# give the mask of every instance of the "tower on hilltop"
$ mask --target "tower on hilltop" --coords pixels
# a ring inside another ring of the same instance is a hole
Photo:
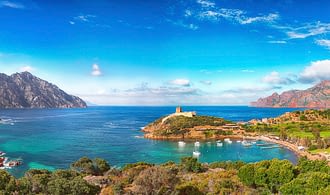
[[[176,113],[181,113],[182,112],[182,108],[179,106],[177,107],[176,108]]]

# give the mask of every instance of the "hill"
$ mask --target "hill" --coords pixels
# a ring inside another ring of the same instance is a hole
[[[284,92],[281,94],[275,93],[268,97],[259,99],[255,102],[251,102],[251,106],[260,107],[294,107],[317,108],[330,108],[330,81],[326,80],[308,89],[304,90],[293,90]]]
[[[198,139],[202,139],[215,138],[224,135],[232,135],[234,131],[241,131],[240,127],[233,123],[222,118],[215,117],[209,116],[199,116],[195,115],[195,112],[179,112],[162,117],[144,127],[143,130],[146,134],[145,135],[146,138],[155,139]],[[189,114],[194,113],[194,116]]]
[[[56,86],[50,83],[35,76],[28,72],[23,72],[21,73],[16,73],[10,76],[0,73],[0,108],[82,108],[86,107],[86,103],[81,99],[75,96],[70,95],[66,93],[60,89]]]

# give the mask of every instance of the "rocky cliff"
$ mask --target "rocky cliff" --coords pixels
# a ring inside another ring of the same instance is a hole
[[[265,98],[261,98],[255,102],[251,102],[251,106],[260,107],[295,107],[318,108],[330,108],[330,81],[325,80],[318,84],[308,89],[304,90],[293,90],[284,92],[281,94],[275,93]]]
[[[23,72],[21,73],[17,73],[10,76],[0,73],[0,108],[81,108],[86,107],[86,103],[81,99],[75,96],[70,95],[66,93],[60,89],[56,86],[50,83],[35,76],[28,72]]]

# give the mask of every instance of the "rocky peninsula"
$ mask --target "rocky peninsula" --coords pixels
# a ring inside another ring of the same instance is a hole
[[[165,140],[166,139],[172,140],[189,139],[217,139],[227,137],[242,137],[244,131],[241,126],[231,121],[226,120],[222,118],[215,117],[209,116],[198,116],[196,112],[183,112],[179,106],[174,113],[160,118],[144,127],[142,130],[145,134],[145,138]]]

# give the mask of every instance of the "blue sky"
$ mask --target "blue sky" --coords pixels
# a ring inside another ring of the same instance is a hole
[[[103,0],[87,1],[69,0],[65,1],[27,0],[0,0],[0,71],[9,74],[22,71],[28,71],[57,85],[69,93],[80,96],[87,101],[102,105],[244,105],[258,98],[290,89],[304,89],[324,79],[330,79],[330,2],[323,0],[315,1],[293,0],[248,0],[244,1],[220,0],[123,0],[119,1]]]

